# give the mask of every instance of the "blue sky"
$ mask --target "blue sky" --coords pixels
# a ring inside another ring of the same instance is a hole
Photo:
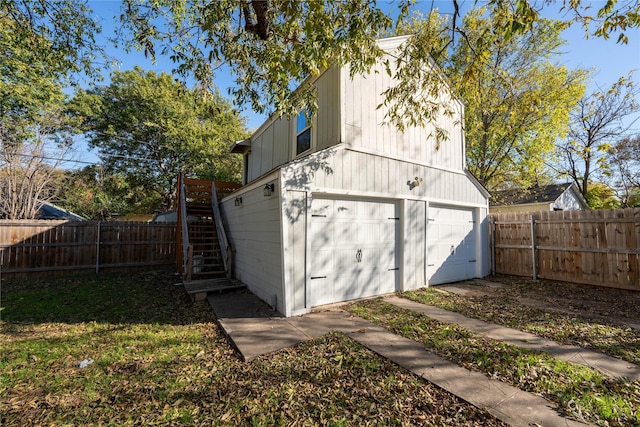
[[[594,69],[594,74],[587,93],[611,86],[620,76],[625,76],[632,70],[637,69],[633,80],[640,84],[640,30],[627,31],[630,42],[626,45],[616,44],[617,35],[607,40],[591,37],[587,40],[582,26],[574,25],[562,33],[568,44],[564,47],[560,62],[571,69],[580,68]],[[119,70],[128,70],[138,65],[147,70],[171,72],[173,65],[168,58],[159,58],[155,65],[140,52],[125,53],[122,49],[109,48],[108,53],[120,61]],[[91,0],[87,3],[93,9],[103,28],[103,37],[111,36],[115,23],[115,17],[119,16],[120,1],[104,0]],[[415,7],[419,9],[428,9],[433,4],[443,12],[452,9],[452,0],[418,0]],[[226,89],[233,84],[232,76],[221,69],[216,75],[215,82],[222,92],[226,96]],[[239,109],[246,118],[249,130],[255,129],[265,120],[265,116],[253,113],[252,111]],[[545,17],[563,19],[561,10],[562,2],[559,1],[545,7],[544,12]],[[79,147],[78,156],[80,160],[95,161],[96,157],[93,153],[89,153],[85,147]],[[475,2],[463,0],[459,2],[463,10]],[[605,1],[594,1],[592,6],[596,9]],[[640,127],[640,119],[635,126]],[[383,7],[385,2],[379,2]],[[389,8],[394,7],[389,2]]]

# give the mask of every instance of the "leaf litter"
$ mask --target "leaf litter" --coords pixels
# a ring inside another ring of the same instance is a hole
[[[0,324],[0,425],[316,425],[339,426],[364,425],[505,426],[492,416],[382,358],[339,333],[334,333],[246,363],[240,359],[218,326],[207,302],[191,303],[182,288],[173,286],[176,278],[170,271],[140,273],[88,275],[3,283],[3,320]],[[95,361],[80,370],[77,362],[89,358]]]

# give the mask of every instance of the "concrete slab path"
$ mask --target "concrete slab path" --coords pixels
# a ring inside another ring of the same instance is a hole
[[[486,321],[470,318],[460,314],[395,296],[386,296],[385,301],[400,307],[421,313],[431,318],[444,323],[457,324],[475,333],[522,348],[543,351],[559,359],[589,367],[611,377],[623,377],[633,380],[640,380],[640,367],[628,362],[596,352],[575,346],[565,345],[525,332],[491,323]]]
[[[382,328],[371,325],[364,333],[354,332],[346,334],[371,350],[477,407],[485,410],[504,422],[517,427],[536,426],[584,426],[590,424],[566,418],[559,413],[553,404],[541,397],[489,377],[479,372],[469,370],[425,350],[424,346],[414,341],[397,335]]]
[[[514,426],[584,426],[585,423],[569,419],[559,414],[556,407],[543,398],[486,376],[481,373],[468,370],[427,351],[420,343],[404,338],[338,308],[311,313],[303,316],[284,318],[249,292],[220,295],[210,295],[208,299],[222,327],[234,343],[246,361],[261,355],[271,353],[309,339],[315,338],[336,330],[344,333],[371,350],[472,404],[489,412],[501,420]]]

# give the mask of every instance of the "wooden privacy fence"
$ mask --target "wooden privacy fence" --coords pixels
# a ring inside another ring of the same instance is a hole
[[[175,223],[117,222],[89,221],[27,220],[0,220],[0,265],[2,276],[23,277],[35,273],[50,274],[55,272],[84,271],[91,270],[99,272],[105,269],[136,269],[154,266],[175,266]]]
[[[491,244],[493,251],[492,266],[495,273],[516,275],[635,290],[640,290],[640,209],[620,209],[614,210],[569,211],[522,213],[501,213],[491,215]]]

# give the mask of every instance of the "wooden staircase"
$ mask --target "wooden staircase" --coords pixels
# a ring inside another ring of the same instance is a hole
[[[237,183],[217,183],[212,181],[187,178],[180,175],[178,179],[177,192],[178,212],[176,237],[177,241],[177,264],[187,291],[196,300],[204,298],[209,291],[236,288],[243,285],[230,280],[231,276],[232,251],[227,239],[218,204],[218,198],[240,187]]]

